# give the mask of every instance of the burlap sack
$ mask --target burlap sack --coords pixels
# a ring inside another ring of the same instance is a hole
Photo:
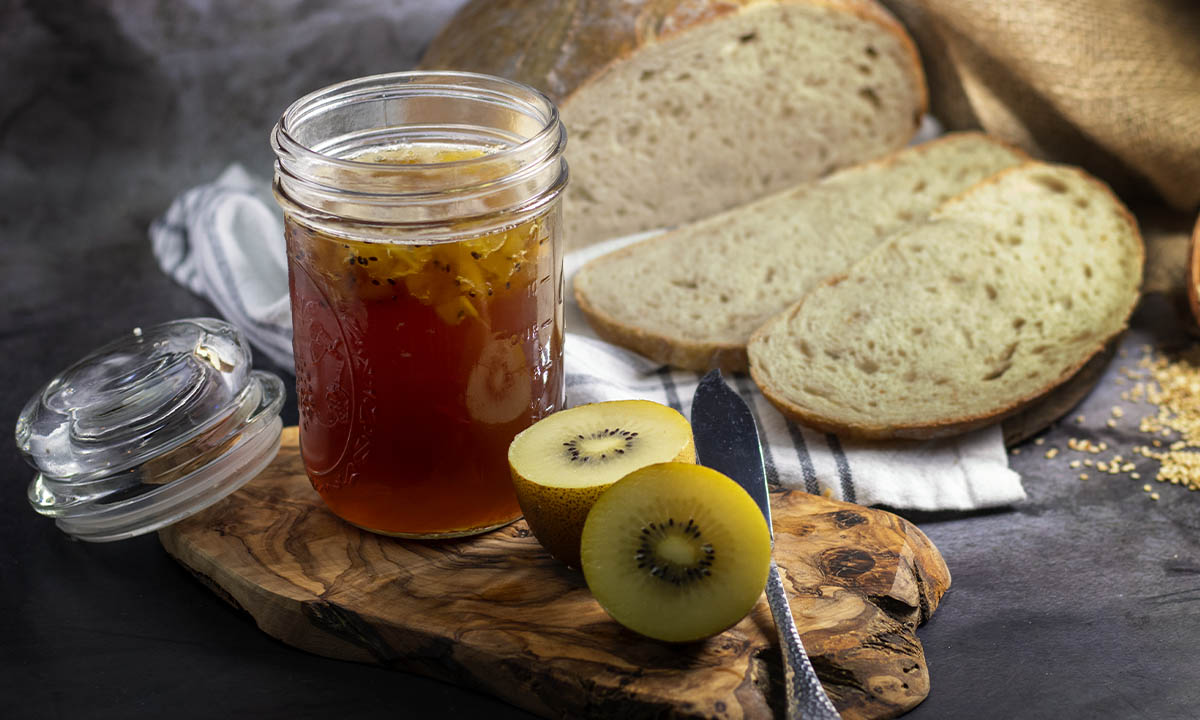
[[[1149,194],[1150,189],[1178,210],[1200,206],[1200,0],[883,0],[909,28],[921,49],[930,87],[932,112],[950,129],[981,128],[1017,144],[1036,156],[1080,165],[1101,176],[1127,195]]]

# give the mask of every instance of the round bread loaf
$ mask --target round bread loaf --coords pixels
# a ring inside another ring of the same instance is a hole
[[[472,0],[434,40],[422,62],[423,68],[478,71],[517,79],[541,89],[558,102],[570,137],[566,154],[572,172],[564,208],[566,245],[568,250],[636,232],[688,222],[903,146],[914,135],[926,105],[924,78],[913,43],[897,21],[872,0],[654,0],[563,2],[556,0]]]

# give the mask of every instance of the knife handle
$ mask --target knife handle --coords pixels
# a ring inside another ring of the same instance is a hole
[[[767,598],[780,640],[785,674],[785,683],[787,694],[787,708],[786,717],[790,720],[840,720],[840,716],[829,699],[816,675],[810,660],[804,648],[790,609],[779,570],[773,559],[770,566],[766,589]]]

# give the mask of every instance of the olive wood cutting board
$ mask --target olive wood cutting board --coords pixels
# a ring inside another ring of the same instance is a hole
[[[765,596],[746,619],[718,636],[697,643],[673,645],[642,638],[612,622],[588,592],[581,575],[550,559],[522,521],[476,538],[433,542],[402,541],[361,531],[330,514],[312,489],[302,469],[296,428],[286,428],[278,457],[261,475],[224,501],[159,533],[167,551],[224,599],[253,616],[263,631],[298,648],[329,657],[380,664],[476,688],[546,717],[681,717],[766,718],[781,714],[784,702],[778,644]],[[893,718],[921,702],[929,692],[929,676],[916,628],[933,613],[951,580],[939,551],[916,526],[891,513],[795,492],[773,494],[775,552],[798,626],[821,680],[845,718]]]

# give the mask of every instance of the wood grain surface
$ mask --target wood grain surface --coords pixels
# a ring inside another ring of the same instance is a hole
[[[433,542],[407,542],[363,532],[337,519],[324,507],[303,473],[295,428],[287,428],[278,457],[266,471],[228,499],[159,533],[165,549],[219,595],[252,615],[263,631],[299,648],[323,655],[412,671],[488,692],[547,717],[679,717],[768,718],[782,713],[782,668],[766,598],[739,625],[698,644],[672,645],[641,638],[611,621],[590,595],[580,574],[552,561],[521,522],[473,539]],[[800,632],[823,684],[846,719],[896,717],[925,699],[931,687],[917,628],[933,613],[951,580],[939,552],[919,529],[893,514],[795,492],[772,495],[777,556]]]

